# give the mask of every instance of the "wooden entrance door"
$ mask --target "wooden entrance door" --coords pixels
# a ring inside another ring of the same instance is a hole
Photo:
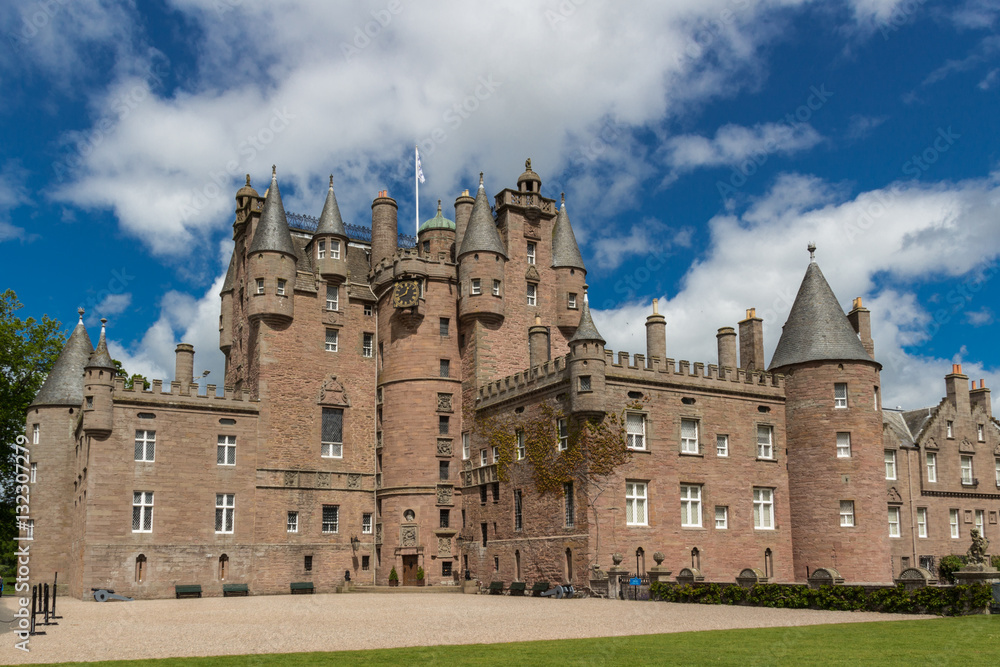
[[[417,579],[418,555],[402,555],[403,569],[402,585],[407,586],[417,586]]]

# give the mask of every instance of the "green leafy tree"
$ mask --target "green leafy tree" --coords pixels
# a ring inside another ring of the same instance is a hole
[[[112,361],[116,369],[116,375],[125,379],[125,389],[131,390],[137,380],[141,380],[143,385],[143,389],[146,390],[150,389],[151,385],[147,378],[140,374],[134,374],[130,376],[124,368],[122,362],[114,358]]]
[[[59,322],[44,316],[38,321],[30,317],[23,321],[15,314],[23,307],[13,290],[8,290],[0,296],[0,550],[4,554],[12,552],[16,530],[12,489],[15,473],[14,444],[18,435],[24,435],[26,411],[42,385],[63,346],[65,339]]]

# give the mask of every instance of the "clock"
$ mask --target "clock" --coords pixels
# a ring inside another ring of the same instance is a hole
[[[393,298],[393,306],[397,308],[407,308],[417,306],[419,297],[419,281],[411,280],[397,282],[394,287]]]

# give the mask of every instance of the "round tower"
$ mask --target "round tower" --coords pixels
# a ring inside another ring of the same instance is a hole
[[[338,285],[347,279],[347,248],[348,238],[333,188],[333,176],[330,174],[330,183],[326,199],[311,246],[311,250],[315,259],[317,271],[329,284]]]
[[[371,267],[375,269],[383,260],[391,260],[396,251],[398,244],[398,231],[397,224],[398,206],[395,200],[389,197],[387,189],[378,193],[371,206],[372,213]]]
[[[848,583],[883,583],[892,581],[883,457],[882,416],[873,396],[879,386],[880,364],[870,357],[850,324],[816,262],[812,259],[791,309],[768,371],[785,375],[789,497],[795,578],[804,582],[808,572],[820,567],[836,568]]]
[[[441,200],[438,200],[437,216],[422,223],[418,232],[418,246],[421,256],[434,260],[443,259],[450,262],[454,261],[455,247],[455,234],[456,226],[454,222],[444,217],[442,213]]]
[[[262,319],[283,323],[292,321],[294,304],[293,293],[296,275],[296,254],[276,178],[276,169],[272,166],[272,178],[270,187],[266,196],[260,220],[255,229],[248,253],[247,271],[248,313],[250,320]]]
[[[550,354],[549,328],[541,324],[541,317],[536,314],[533,326],[529,327],[528,331],[529,341],[529,366],[533,368],[549,360]]]
[[[232,344],[233,330],[233,295],[235,286],[236,262],[236,257],[234,249],[220,295],[221,299],[219,327],[219,347],[227,359],[227,363]]]
[[[454,205],[455,209],[455,216],[456,232],[455,245],[456,253],[461,248],[463,241],[465,230],[467,227],[475,200],[466,188],[456,200]]]
[[[648,316],[645,324],[646,328],[646,351],[647,359],[657,358],[663,361],[666,357],[666,321],[663,315],[658,313],[658,299],[653,299],[653,313]]]
[[[568,333],[580,322],[580,310],[586,279],[586,270],[566,209],[564,192],[561,197],[562,202],[552,231],[552,265],[556,275],[556,325]]]
[[[99,342],[84,368],[84,388],[83,429],[88,436],[104,437],[111,433],[113,426],[113,406],[112,396],[116,369],[109,355],[106,343],[106,319],[102,318]]]
[[[496,227],[486,196],[481,172],[478,191],[457,259],[459,266],[459,318],[464,321],[477,318],[487,321],[499,322],[503,320],[505,286],[503,282],[507,254]]]
[[[587,299],[584,292],[581,316],[575,333],[569,342],[570,352],[568,358],[568,366],[571,380],[570,407],[572,414],[586,416],[603,416],[606,411],[605,380],[606,368],[605,341],[596,328],[591,316]]]

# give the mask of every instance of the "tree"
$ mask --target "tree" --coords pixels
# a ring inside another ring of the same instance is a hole
[[[40,322],[30,317],[23,321],[15,313],[23,307],[13,290],[8,290],[0,296],[0,449],[0,545],[12,544],[16,533],[12,488],[15,472],[14,444],[18,435],[24,435],[26,412],[57,358],[65,341],[59,321],[51,319],[44,315]]]
[[[146,390],[150,389],[151,385],[147,378],[140,374],[134,374],[130,377],[124,368],[122,362],[116,359],[111,359],[116,369],[116,375],[125,379],[125,389],[129,390],[133,389],[133,385],[137,380],[141,380],[143,385],[143,389]]]

